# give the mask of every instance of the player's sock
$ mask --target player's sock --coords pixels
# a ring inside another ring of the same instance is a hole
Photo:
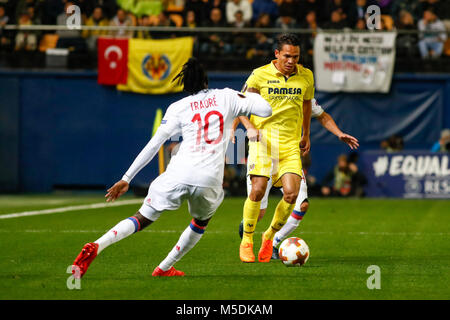
[[[201,238],[205,230],[206,226],[204,227],[197,225],[193,219],[189,225],[183,232],[174,248],[170,251],[167,257],[160,263],[159,267],[164,271],[168,270],[178,261],[190,250],[194,247]]]
[[[274,237],[273,244],[274,247],[278,246],[281,241],[282,241],[291,233],[298,227],[303,217],[306,212],[301,212],[294,210],[293,210],[285,225],[281,228],[281,230],[276,233]]]
[[[256,225],[258,217],[260,210],[261,201],[253,201],[247,198],[244,204],[243,213],[243,219],[244,231],[242,240],[241,244],[248,243],[253,244],[253,235]]]
[[[273,240],[275,233],[277,233],[285,224],[290,214],[293,210],[295,206],[295,203],[291,204],[287,202],[286,202],[283,197],[280,202],[278,204],[275,210],[275,214],[274,214],[270,227],[266,230],[264,234],[264,238],[267,240]]]
[[[115,226],[102,236],[102,237],[95,241],[99,246],[97,254],[110,245],[119,241],[140,230],[140,225],[138,219],[134,217],[130,217],[121,221]]]

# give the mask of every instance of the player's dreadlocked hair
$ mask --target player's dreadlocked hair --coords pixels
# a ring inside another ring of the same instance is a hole
[[[296,46],[300,46],[300,41],[298,37],[295,34],[291,33],[284,33],[277,36],[276,40],[277,50],[281,51],[284,45],[288,44],[289,45]]]
[[[178,84],[179,83],[183,85],[183,90],[190,94],[194,94],[208,87],[208,78],[206,73],[203,67],[197,59],[192,57],[184,64],[182,69],[180,72],[173,80],[174,81],[178,80]]]

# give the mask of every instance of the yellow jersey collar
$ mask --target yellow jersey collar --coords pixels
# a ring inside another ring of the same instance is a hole
[[[271,60],[270,67],[273,73],[277,75],[281,75],[284,76],[275,66],[275,61],[276,63],[277,59]],[[299,74],[299,68],[302,66],[298,64],[297,63],[295,72],[294,72],[288,77],[291,77],[295,75]]]

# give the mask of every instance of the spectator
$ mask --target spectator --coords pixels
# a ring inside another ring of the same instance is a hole
[[[357,20],[355,25],[354,28],[355,29],[360,31],[367,30],[367,27],[366,20],[362,18]]]
[[[102,26],[104,27],[109,25],[109,21],[104,16],[102,7],[99,6],[94,8],[91,16],[86,20],[85,25],[88,26]],[[97,46],[97,38],[108,33],[106,30],[83,30],[82,37],[86,39],[87,44],[89,51],[95,51]]]
[[[245,54],[248,48],[249,37],[249,33],[237,32],[232,32],[231,34],[233,47],[233,51],[239,56],[241,56]],[[239,10],[235,12],[235,21],[229,26],[236,28],[249,28],[250,26],[249,22],[245,22],[243,16],[243,12]]]
[[[200,25],[209,18],[208,10],[208,6],[206,2],[202,0],[186,0],[185,5],[185,12],[189,11],[193,11],[195,12],[196,22],[197,25]],[[221,12],[223,12],[222,9]]]
[[[266,57],[272,54],[273,50],[274,41],[270,34],[261,32],[256,32],[254,35],[254,40],[251,42],[254,44],[252,48],[247,51],[247,59],[251,59],[255,56],[262,57]],[[268,13],[262,13],[259,17],[255,24],[255,28],[271,28],[272,24],[270,16]]]
[[[393,152],[397,152],[403,150],[404,145],[403,138],[399,136],[394,134],[387,139],[382,141],[380,145],[382,149],[389,153]]]
[[[122,27],[126,27],[133,26],[133,22],[131,18],[128,16],[126,11],[120,8],[117,11],[116,16],[111,20],[110,25],[111,26]],[[116,31],[111,31],[111,35],[115,36],[116,37],[131,38],[133,35],[133,31],[126,31],[122,29],[120,29]]]
[[[235,13],[240,10],[243,14],[243,21],[247,23],[250,23],[253,14],[252,7],[248,1],[249,0],[230,0],[226,5],[226,18],[228,23],[230,24],[234,23],[236,18]]]
[[[391,16],[386,14],[387,15],[381,15],[380,24],[380,30],[384,30],[389,31],[393,30],[395,26],[394,23],[394,21]]]
[[[88,17],[92,16],[92,15],[94,11],[97,7],[101,7],[102,9],[104,18],[108,19],[109,20],[113,18],[118,9],[117,0],[77,0],[76,3],[80,8],[81,12]]]
[[[347,19],[346,14],[349,10],[349,8],[347,2],[343,0],[326,0],[324,8],[324,15],[325,19],[330,20],[331,18],[332,11],[339,10]]]
[[[66,2],[63,12],[58,15],[56,21],[57,19],[57,25],[63,26],[67,26],[67,20],[73,13],[74,15],[74,11],[69,11],[69,7],[73,6],[75,4],[72,2]],[[57,33],[58,34],[60,39],[63,38],[68,38],[66,39],[75,38],[79,38],[81,35],[79,30],[72,29],[72,30],[66,29],[68,30],[58,30]]]
[[[207,1],[206,12],[206,18],[209,17],[212,9],[216,8],[220,9],[221,12],[226,12],[226,10],[227,0],[209,0]],[[222,17],[222,19],[225,19],[225,17]]]
[[[0,52],[1,50],[9,48],[11,41],[11,40],[8,33],[3,30],[3,28],[7,23],[8,25],[9,18],[6,14],[5,7],[1,6],[0,7]]]
[[[297,23],[296,19],[292,17],[291,12],[289,12],[286,7],[286,9],[282,10],[280,10],[280,17],[276,20],[275,24],[275,28],[280,28],[285,30],[297,28]]]
[[[349,24],[352,25],[356,25],[357,20],[362,19],[366,20],[366,15],[368,6],[370,5],[367,0],[357,0],[353,2],[354,3],[350,6],[349,13],[349,20],[350,18]]]
[[[419,32],[419,41],[418,45],[422,59],[435,58],[440,57],[443,51],[444,45],[447,38],[446,31],[445,27],[442,21],[437,17],[432,8],[429,8],[423,12],[423,18],[419,21],[418,26]],[[442,31],[439,33],[431,33],[427,31]]]
[[[230,44],[228,43],[229,39],[227,33],[209,33],[204,35],[203,36],[203,40],[200,49],[203,54],[207,54],[222,55],[230,53],[232,48]],[[211,10],[210,19],[202,26],[214,28],[218,27],[226,27],[225,23],[222,19],[222,13],[219,8],[215,8]]]
[[[441,131],[441,135],[439,140],[433,145],[430,151],[433,152],[450,152],[450,129],[445,129]]]
[[[395,19],[399,18],[400,16],[401,11],[406,11],[410,13],[413,17],[413,21],[418,21],[421,16],[421,3],[418,2],[420,1],[414,0],[401,0],[399,1],[394,1],[392,4],[391,10],[391,14]]]
[[[282,0],[282,1],[279,5],[279,10],[280,14],[282,11],[284,15],[289,15],[294,19],[298,18],[297,17],[298,11],[298,2],[295,0]]]
[[[16,34],[15,41],[15,50],[17,51],[21,50],[32,51],[36,50],[37,46],[37,36],[35,32],[31,31],[20,31]],[[20,15],[18,23],[20,27],[21,26],[31,25],[33,24],[29,13],[26,11]]]
[[[8,24],[9,18],[6,14],[6,12],[4,6],[0,6],[0,31],[1,31],[3,27],[7,24]]]
[[[194,29],[198,26],[196,20],[195,13],[193,10],[189,10],[188,12],[187,10],[183,23],[183,27],[187,27],[193,29]],[[194,56],[196,56],[198,52],[199,48],[198,38],[198,33],[194,32],[184,32],[180,35],[185,36],[189,36],[194,38],[194,46],[193,48]]]
[[[192,10],[188,11],[187,11],[184,19],[183,26],[186,27],[193,28],[193,29],[197,27],[198,25],[196,21],[195,12]]]
[[[323,26],[324,29],[342,29],[348,26],[345,20],[345,15],[338,9],[331,13],[331,21],[324,23]]]
[[[321,192],[323,196],[348,196],[352,195],[352,175],[359,170],[354,163],[351,166],[346,155],[340,155],[337,159],[337,163],[333,169],[327,174],[323,181],[322,185]]]
[[[319,24],[320,24],[324,21],[325,17],[324,18],[322,14],[323,8],[322,3],[318,0],[301,0],[299,3],[298,14],[296,20],[301,24],[303,23],[306,17],[306,14],[311,11],[314,11],[316,15],[316,18]]]
[[[417,47],[417,34],[403,34],[399,33],[396,40],[397,54],[400,56],[415,56],[418,50]],[[404,30],[416,30],[417,28],[414,21],[413,15],[409,12],[405,10],[401,10],[399,14],[396,25],[397,29]]]
[[[161,11],[157,18],[158,18],[156,24],[154,24],[154,26],[163,27],[176,27],[176,25],[171,19],[169,15],[166,11]],[[150,36],[154,39],[164,39],[177,37],[175,33],[166,32],[162,32],[152,31]]]
[[[147,15],[143,15],[137,19],[137,22],[138,26],[143,27],[149,27],[150,25],[150,17]],[[148,30],[138,30],[137,32],[136,30],[134,37],[138,39],[150,39],[151,37],[150,31]]]
[[[313,55],[314,41],[318,28],[318,24],[316,19],[316,15],[315,11],[311,11],[306,14],[305,22],[299,27],[306,29],[309,29],[311,32],[311,34],[306,34],[302,35],[302,44],[301,49],[309,55]]]
[[[445,5],[446,1],[448,4],[448,0],[443,0],[445,1],[439,0],[419,0],[420,4],[421,13],[423,14],[423,12],[429,8],[430,8],[438,15],[440,19],[444,19],[449,17],[450,13],[448,12],[444,12],[446,11],[445,9],[449,7]]]
[[[277,4],[272,0],[254,0],[252,4],[253,18],[253,22],[256,23],[256,21],[260,18],[262,14],[267,14],[271,17],[270,18],[271,21],[275,21],[278,17],[279,13]]]
[[[19,21],[25,11],[28,11],[28,7],[29,9],[30,7],[34,9],[40,2],[36,0],[17,0],[15,5],[16,21]],[[38,24],[33,20],[37,17],[36,16],[33,12],[33,17],[29,16],[32,24]]]

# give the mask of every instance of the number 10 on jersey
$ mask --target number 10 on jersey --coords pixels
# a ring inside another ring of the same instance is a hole
[[[217,144],[223,139],[224,123],[223,116],[220,112],[216,111],[210,111],[205,115],[204,120],[204,126],[200,113],[195,114],[191,121],[192,122],[198,122],[198,127],[197,134],[196,145],[201,145],[202,128],[204,131],[204,136],[203,134],[204,139],[207,144]],[[217,116],[220,123],[220,131],[218,137],[215,139],[210,139],[209,136],[210,117],[215,116],[210,120],[215,121]]]

